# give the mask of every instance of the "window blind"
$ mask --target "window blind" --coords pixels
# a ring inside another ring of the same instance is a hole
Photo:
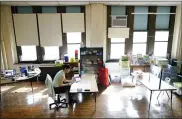
[[[134,30],[147,30],[148,16],[148,14],[134,14]],[[134,9],[134,13],[148,13],[148,7],[135,7]]]
[[[126,11],[126,7],[124,6],[111,6],[111,15],[125,15]]]
[[[81,13],[81,11],[80,6],[67,6],[66,9],[66,13]]]
[[[57,7],[55,6],[42,6],[42,13],[57,13]]]
[[[156,29],[168,29],[169,28],[169,24],[170,14],[157,14],[156,17]],[[157,13],[170,13],[170,7],[157,7]]]
[[[18,46],[29,45],[39,45],[38,40],[37,22],[36,18],[36,14],[13,14],[14,21],[15,31],[17,44]]]
[[[71,32],[83,32],[85,31],[84,24],[84,13],[64,13],[62,14],[63,26],[63,31],[64,33]]]
[[[30,6],[18,6],[17,8],[17,12],[22,14],[33,13],[33,8]]]
[[[108,37],[111,38],[129,38],[129,28],[110,28],[112,27],[108,28]]]
[[[61,15],[58,13],[48,13],[46,14],[38,14],[39,31],[40,33],[40,42],[41,46],[62,46],[62,39],[61,22]]]

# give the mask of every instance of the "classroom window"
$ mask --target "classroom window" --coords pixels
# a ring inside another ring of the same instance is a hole
[[[123,38],[111,38],[111,48],[110,59],[120,59],[123,54],[124,56],[125,48],[125,39]]]
[[[48,47],[44,47],[45,54],[44,55],[44,60],[58,60],[59,58],[59,46],[46,46]]]
[[[21,56],[21,61],[36,61],[37,59],[37,57],[36,46],[21,46],[22,55]]]
[[[134,55],[139,54],[145,55],[146,53],[147,39],[147,32],[134,32],[133,37],[133,53]]]
[[[79,32],[73,32],[75,33],[71,32],[73,33],[70,32],[68,33],[67,34],[67,52],[69,57],[71,58],[75,58],[75,50],[78,50],[78,59],[79,57],[79,53],[81,42],[81,33]]]
[[[155,40],[154,51],[154,55],[157,56],[162,57],[166,57],[167,55],[167,49],[168,43],[169,31],[156,31],[155,36]]]

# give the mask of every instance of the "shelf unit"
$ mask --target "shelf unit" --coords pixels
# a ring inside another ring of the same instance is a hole
[[[103,66],[103,48],[101,47],[83,47],[85,48],[80,48],[80,74],[97,74],[98,72],[98,68],[102,66]]]

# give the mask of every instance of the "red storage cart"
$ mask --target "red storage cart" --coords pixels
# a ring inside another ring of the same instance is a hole
[[[109,86],[108,73],[108,69],[106,68],[99,68],[98,72],[98,76],[100,84],[106,87]]]

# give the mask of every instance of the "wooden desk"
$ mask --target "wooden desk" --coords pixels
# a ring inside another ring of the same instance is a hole
[[[85,74],[81,76],[81,80],[78,82],[76,82],[72,84],[70,89],[70,93],[94,93],[95,103],[95,111],[96,109],[96,95],[98,92],[98,88],[95,76],[92,74]]]
[[[135,64],[131,64],[130,67],[130,72],[133,72],[135,70],[141,70],[143,72],[149,72],[150,70],[150,64],[145,64],[139,65]]]

